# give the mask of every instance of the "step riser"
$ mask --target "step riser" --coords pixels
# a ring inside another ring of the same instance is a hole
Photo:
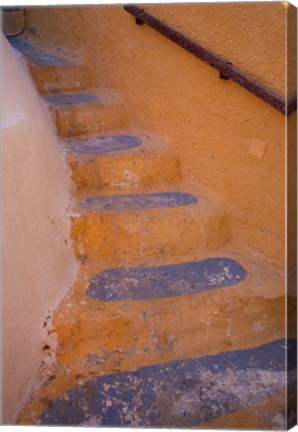
[[[84,71],[82,66],[67,67],[61,68],[62,67],[46,66],[39,66],[30,62],[28,63],[30,72],[34,80],[39,92],[42,94],[53,93],[62,93],[66,91],[75,91],[79,89],[83,89],[87,88],[89,83],[87,82]]]
[[[74,154],[68,154],[67,159],[69,165],[72,171],[72,179],[77,189],[81,191],[88,189],[111,191],[115,190],[128,191],[144,187],[148,187],[162,183],[172,182],[181,178],[180,161],[178,157],[170,153],[166,154],[156,155],[156,157],[127,155],[120,157],[116,155],[113,157],[97,157],[91,155],[87,157],[78,157]]]
[[[55,324],[59,333],[59,360],[66,363],[76,357],[84,367],[99,371],[104,366],[108,371],[115,368],[115,364],[121,360],[121,370],[127,370],[136,367],[184,358],[200,357],[221,352],[247,348],[284,336],[284,310],[285,303],[284,298],[268,300],[263,298],[255,299],[238,300],[237,295],[238,287],[206,293],[186,298],[169,298],[166,302],[159,300],[125,302],[121,304],[105,306],[97,302],[99,309],[90,308],[73,322],[72,311],[64,313],[62,318],[56,320]],[[98,363],[93,364],[89,358],[98,357]],[[247,285],[243,284],[244,289],[247,290]],[[231,294],[229,299],[228,290]]]
[[[173,208],[162,208],[131,212],[107,213],[91,213],[79,218],[73,218],[72,233],[75,253],[78,258],[82,256],[102,260],[140,259],[155,258],[166,256],[176,256],[198,250],[209,250],[217,248],[228,242],[231,236],[231,219],[224,208],[209,213],[207,209],[202,209],[198,206],[182,206]]]
[[[60,135],[65,138],[75,137],[81,135],[91,136],[96,133],[101,133],[113,130],[123,130],[127,125],[127,116],[123,105],[118,105],[111,107],[97,106],[91,104],[87,105],[78,105],[71,107],[52,107],[57,129]]]

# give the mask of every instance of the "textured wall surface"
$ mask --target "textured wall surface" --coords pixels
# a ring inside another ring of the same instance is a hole
[[[248,75],[265,85],[280,95],[285,95],[287,77],[285,67],[287,52],[286,48],[287,29],[293,30],[294,8],[288,7],[286,2],[266,2],[252,3],[233,2],[229,3],[215,3],[211,4],[205,3],[193,5],[182,4],[178,5],[147,5],[146,10],[166,23],[216,54],[223,59],[232,63]],[[295,95],[296,90],[295,85],[296,83],[294,73],[289,82],[289,95]],[[293,56],[294,43],[290,43],[289,55]],[[286,22],[290,20],[288,28]]]
[[[60,154],[59,147],[50,118],[37,94],[30,77],[23,64],[3,37],[1,41],[2,62],[1,73],[2,80],[1,84],[2,106],[1,118],[2,186],[2,281],[3,285],[2,300],[2,338],[3,346],[2,369],[2,423],[14,423],[22,406],[27,402],[38,380],[42,379],[45,363],[54,360],[55,341],[48,337],[47,331],[50,327],[51,312],[65,294],[74,277],[76,270],[70,247],[69,237],[70,225],[66,210],[69,198],[67,191],[69,185],[67,172]],[[48,345],[46,354],[44,346]]]

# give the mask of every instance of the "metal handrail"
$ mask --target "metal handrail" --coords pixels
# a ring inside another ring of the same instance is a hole
[[[238,84],[273,107],[283,114],[289,115],[297,110],[297,101],[296,96],[288,100],[278,95],[267,87],[246,74],[229,62],[222,59],[202,46],[158,19],[143,9],[133,5],[125,5],[124,9],[136,18],[136,24],[146,24],[160,33],[192,54],[216,69],[220,72],[220,78],[226,80],[231,80]]]

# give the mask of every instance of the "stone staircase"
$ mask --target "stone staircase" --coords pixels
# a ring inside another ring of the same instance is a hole
[[[55,313],[54,326],[48,333],[58,337],[57,365],[48,372],[47,379],[18,419],[21,424],[47,424],[158,427],[190,427],[283,428],[285,424],[285,352],[289,357],[295,351],[294,340],[285,340],[285,304],[283,272],[272,263],[250,251],[238,248],[232,236],[232,217],[222,197],[200,185],[188,183],[182,176],[179,158],[169,143],[130,124],[123,99],[110,89],[91,90],[81,59],[63,49],[51,51],[35,46],[27,40],[12,40],[13,46],[23,53],[38,90],[51,110],[61,141],[61,146],[72,173],[74,204],[72,219],[72,236],[74,252],[81,265],[78,279]],[[47,355],[53,355],[50,343],[43,347]]]

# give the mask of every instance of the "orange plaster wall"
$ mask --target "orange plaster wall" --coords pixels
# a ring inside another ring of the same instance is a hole
[[[209,187],[223,194],[233,212],[234,222],[234,240],[251,248],[264,255],[282,262],[284,257],[285,207],[285,134],[286,118],[267,104],[232,82],[220,80],[218,72],[146,26],[136,26],[134,19],[119,6],[92,6],[88,7],[42,8],[31,8],[28,12],[29,32],[48,45],[61,45],[71,49],[85,49],[86,72],[95,87],[110,87],[120,92],[125,101],[131,123],[144,129],[167,137],[180,156],[185,177]],[[245,52],[237,45],[231,47],[231,52],[242,54],[245,65]],[[259,44],[260,33],[253,30],[249,37]],[[250,8],[247,12],[247,25],[252,26],[250,15]],[[284,68],[282,59],[275,67]],[[289,121],[295,121],[296,115],[292,114]],[[276,27],[279,32],[281,24],[279,20]],[[202,4],[188,7],[202,8]],[[262,61],[263,67],[267,69],[266,61]],[[262,21],[252,24],[262,26]],[[270,34],[276,30],[270,27]]]
[[[204,3],[194,5],[180,4],[148,5],[145,10],[227,61],[231,62],[242,71],[277,93],[284,96],[286,92],[286,82],[287,78],[285,68],[287,52],[287,18],[290,22],[289,29],[293,29],[293,21],[295,9],[285,2],[229,2],[208,4]],[[294,96],[296,92],[296,83],[295,76],[291,75],[289,86],[289,96]],[[290,56],[295,45],[290,43]]]

